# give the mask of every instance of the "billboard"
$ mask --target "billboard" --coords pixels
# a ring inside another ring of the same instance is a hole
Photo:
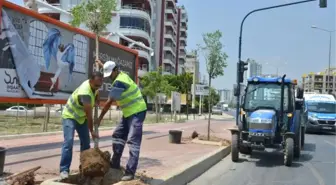
[[[199,95],[208,96],[209,94],[210,89],[208,85],[199,84],[195,84],[195,91],[195,95]],[[191,89],[194,89],[193,85],[192,83]]]
[[[89,72],[92,70],[92,66],[96,55],[94,35],[60,22],[5,1],[1,9],[2,15],[0,20],[1,24],[0,47],[0,80],[3,88],[0,89],[0,97],[39,99],[46,100],[58,100],[64,102],[75,89],[83,82],[88,79]],[[137,52],[126,47],[106,40],[107,39],[100,39],[100,57],[102,61],[112,60],[118,63],[123,71],[127,73],[136,81],[136,70]],[[104,85],[100,90],[101,99],[105,99],[111,83],[107,80]]]
[[[100,43],[99,46],[99,59],[104,63],[107,61],[113,61],[117,63],[117,64],[123,72],[127,73],[135,82],[136,80],[136,67],[135,65],[136,57],[133,53],[127,52],[119,48],[117,48],[105,43]],[[104,98],[105,99],[108,95],[108,93],[112,85],[111,80],[109,79],[105,79],[104,84],[100,90],[100,96]],[[95,47],[96,49],[95,41],[94,39],[90,39],[89,50],[89,60],[91,61],[95,61],[96,54]],[[92,71],[93,63],[89,66],[89,71]]]

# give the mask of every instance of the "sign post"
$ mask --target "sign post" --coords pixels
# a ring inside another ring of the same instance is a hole
[[[199,107],[199,115],[201,115],[202,111],[202,103],[204,96],[208,96],[210,91],[210,89],[208,85],[198,84],[195,85],[195,89],[196,90],[192,91],[196,93],[192,95],[194,96],[198,95],[200,96]],[[193,83],[191,89],[194,89]]]

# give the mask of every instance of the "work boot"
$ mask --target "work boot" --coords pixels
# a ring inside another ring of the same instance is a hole
[[[69,178],[69,172],[65,171],[64,171],[60,173],[60,178],[63,180]]]
[[[134,175],[130,174],[128,174],[126,173],[121,179],[121,181],[130,181],[134,179]]]
[[[120,163],[113,162],[111,159],[110,163],[110,167],[114,169],[121,169]]]

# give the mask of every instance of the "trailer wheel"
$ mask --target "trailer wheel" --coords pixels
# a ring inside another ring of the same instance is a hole
[[[286,138],[285,143],[284,158],[284,162],[285,166],[291,166],[293,161],[294,153],[294,142],[293,138]]]
[[[239,158],[239,133],[232,133],[232,138],[231,149],[231,153],[232,161],[234,162],[238,162]]]

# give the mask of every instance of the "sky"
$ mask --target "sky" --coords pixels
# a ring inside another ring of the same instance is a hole
[[[323,71],[328,67],[329,37],[329,33],[310,28],[313,25],[330,30],[335,30],[335,9],[336,5],[334,0],[328,0],[328,8],[319,8],[318,1],[286,7],[258,12],[251,15],[247,18],[244,25],[242,41],[242,59],[252,58],[258,62],[263,64],[263,73],[268,74],[275,74],[278,66],[279,74],[285,74],[291,78],[295,78],[300,80],[302,75],[311,72],[318,72]],[[188,13],[189,22],[188,27],[187,50],[196,49],[196,45],[202,43],[202,34],[219,30],[223,33],[222,42],[224,46],[223,50],[229,56],[227,60],[228,67],[224,69],[224,75],[213,80],[213,86],[217,89],[227,88],[232,89],[236,79],[236,64],[238,60],[238,45],[239,29],[241,21],[248,12],[260,8],[285,3],[294,2],[294,0],[212,0],[205,1],[197,0],[179,0],[178,5],[184,5]],[[332,35],[331,65],[336,67],[335,54],[335,31]],[[204,57],[200,55],[200,71],[202,75],[207,75]],[[23,0],[9,0],[12,2],[22,5]]]

